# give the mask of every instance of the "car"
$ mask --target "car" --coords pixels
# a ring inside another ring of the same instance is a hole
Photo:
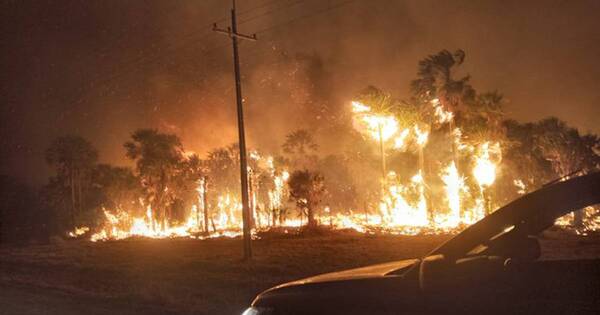
[[[553,183],[513,201],[462,231],[424,257],[388,263],[321,275],[283,284],[262,292],[255,299],[243,315],[318,314],[406,314],[475,313],[510,314],[514,313],[541,314],[600,314],[600,260],[539,260],[541,249],[537,235],[553,226],[556,219],[575,210],[600,203],[600,171]]]

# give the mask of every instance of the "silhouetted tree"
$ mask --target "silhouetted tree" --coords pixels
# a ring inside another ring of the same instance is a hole
[[[95,169],[93,173],[92,180],[94,187],[101,193],[101,205],[110,209],[118,209],[132,211],[139,208],[139,198],[142,197],[142,189],[139,178],[136,177],[131,169],[127,167],[119,167],[107,164],[99,164]]]
[[[69,135],[58,138],[54,140],[46,151],[45,157],[48,164],[56,169],[57,177],[57,184],[62,184],[69,188],[71,201],[70,218],[71,224],[75,226],[75,217],[84,210],[85,192],[89,185],[89,178],[97,160],[98,154],[95,148],[88,141],[81,137]]]
[[[557,118],[553,117],[541,121],[536,124],[534,128],[534,138],[537,146],[543,155],[543,157],[551,163],[556,173],[560,176],[564,176],[569,174],[578,170],[587,170],[595,168],[599,164],[600,159],[594,150],[594,146],[597,145],[597,137],[592,136],[582,137],[579,133],[577,129],[569,127],[562,121]]]
[[[475,96],[475,91],[469,83],[470,76],[465,76],[459,79],[453,78],[453,71],[457,67],[462,64],[465,58],[465,53],[462,49],[452,53],[446,50],[443,50],[438,53],[427,57],[419,62],[417,76],[419,77],[411,82],[411,87],[414,94],[419,98],[427,102],[435,98],[439,100],[444,109],[456,113],[460,111],[463,104],[467,103],[473,100]]]
[[[325,192],[324,179],[320,173],[306,170],[294,171],[291,175],[288,182],[290,193],[290,197],[295,201],[297,206],[308,218],[308,226],[316,226],[317,222],[315,219],[315,213],[316,209],[320,203]]]
[[[198,190],[202,180],[208,173],[205,161],[201,160],[198,155],[192,154],[185,157],[180,164],[180,171],[176,179],[176,185],[175,189],[176,197],[183,210],[188,209],[195,205],[197,210],[196,213],[197,214],[196,219],[199,220],[199,212],[204,211],[207,216],[207,210],[200,206],[202,202],[199,198]],[[205,230],[208,224],[205,224]]]
[[[600,158],[594,150],[598,145],[598,138],[594,136],[581,137],[577,129],[569,127],[562,121],[557,118],[553,117],[538,122],[534,127],[534,138],[537,146],[545,159],[549,161],[556,173],[560,176],[566,176],[580,170],[587,170],[596,169],[600,164]],[[576,226],[581,226],[583,221],[581,210],[574,212],[574,222]]]
[[[136,170],[142,182],[146,199],[151,205],[154,215],[154,220],[159,222],[163,228],[168,218],[167,212],[168,208],[175,199],[175,190],[177,177],[181,169],[180,165],[183,160],[183,148],[179,138],[175,135],[161,133],[154,129],[139,129],[132,134],[132,140],[124,144],[127,157],[136,162]]]
[[[356,98],[356,100],[369,107],[373,113],[380,115],[387,115],[394,116],[397,112],[399,104],[397,100],[393,98],[391,94],[387,93],[380,89],[374,86],[368,86],[361,91]]]
[[[498,187],[498,197],[502,204],[511,201],[517,197],[517,192],[521,189],[515,186],[515,181],[521,181],[525,186],[525,192],[533,191],[539,188],[544,184],[554,179],[557,175],[554,171],[550,162],[544,158],[540,149],[537,145],[535,140],[534,129],[535,125],[532,123],[519,123],[513,120],[507,120],[502,123],[503,127],[506,131],[506,140],[502,147],[502,151],[503,158],[496,186]]]
[[[312,166],[316,163],[317,158],[316,154],[318,149],[318,145],[315,142],[311,133],[304,129],[299,129],[287,135],[285,141],[282,146],[284,153],[288,155],[290,158],[292,165],[297,168],[304,168]]]
[[[324,184],[327,188],[327,193],[324,199],[333,210],[346,210],[354,208],[356,209],[357,193],[353,179],[348,168],[346,159],[342,156],[334,155],[328,155],[319,162],[319,169],[324,177]]]
[[[240,193],[236,190],[239,186],[239,171],[240,173],[239,164],[239,156],[238,152],[235,148],[236,144],[233,144],[227,147],[218,148],[210,152],[206,161],[206,166],[211,178],[211,186],[214,191],[221,193],[228,193],[233,192]]]

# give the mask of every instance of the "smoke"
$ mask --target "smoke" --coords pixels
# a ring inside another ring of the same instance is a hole
[[[356,92],[368,85],[374,85],[401,97],[407,97],[409,82],[415,77],[417,61],[440,50],[462,48],[467,52],[464,70],[472,75],[475,87],[481,91],[499,89],[510,101],[506,108],[512,118],[531,121],[554,114],[585,131],[599,132],[596,117],[600,116],[598,87],[600,67],[595,59],[600,53],[598,20],[594,15],[600,8],[598,2],[516,1],[373,1],[313,0],[297,1],[239,0],[239,31],[245,33],[258,32],[259,42],[242,42],[240,47],[248,141],[250,146],[270,152],[278,151],[286,133],[298,128],[306,128],[316,133],[323,152],[335,152],[344,140],[336,128],[348,120],[348,103]],[[209,1],[143,2],[66,1],[49,4],[36,1],[2,3],[3,33],[7,46],[2,55],[3,106],[2,147],[2,172],[40,183],[50,174],[43,160],[43,152],[52,139],[63,134],[74,133],[87,137],[99,148],[102,162],[127,164],[122,145],[136,128],[151,127],[178,134],[187,149],[203,155],[213,148],[235,142],[237,137],[230,39],[209,30],[216,20],[221,28],[228,25],[229,1]]]

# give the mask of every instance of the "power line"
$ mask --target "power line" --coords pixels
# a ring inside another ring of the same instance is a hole
[[[181,41],[179,45],[172,46],[162,51],[158,54],[154,56],[145,56],[136,60],[132,60],[132,62],[119,69],[119,71],[110,76],[100,80],[92,81],[88,86],[99,86],[108,87],[109,84],[129,74],[145,69],[145,67],[140,67],[144,64],[148,65],[169,56],[169,53],[182,49],[187,49],[195,47],[189,43],[198,42],[207,38],[213,33],[209,31],[203,36],[190,42],[185,40]],[[296,22],[305,19],[337,9],[357,0],[347,0],[325,8],[321,10],[302,15],[287,21],[273,25],[269,27],[259,30],[256,34],[263,34],[270,31]],[[203,54],[208,54],[228,45],[225,44],[212,47],[204,51]],[[271,1],[257,7],[243,11],[248,12],[268,5],[280,2],[281,1]],[[75,99],[77,103],[81,103],[86,97],[83,91],[80,96]],[[287,6],[279,8],[289,8],[303,1],[293,1]],[[196,35],[194,31],[183,39]],[[207,68],[209,69],[218,68],[218,65]],[[250,57],[258,56],[258,54],[251,54]],[[280,9],[270,11],[270,13],[281,10]],[[246,21],[248,22],[256,18],[253,18]],[[216,61],[215,58],[210,61]]]
[[[258,18],[269,15],[276,12],[286,9],[288,9],[291,7],[301,3],[305,1],[303,0],[295,0],[297,1],[292,1],[288,6],[284,6],[272,9],[262,13],[253,16],[239,22],[240,25],[250,22]]]
[[[185,49],[193,47],[187,40],[201,33],[205,33],[204,36],[192,41],[197,42],[205,39],[213,33],[206,29],[201,30],[193,31],[186,35],[179,41],[181,44],[170,47],[153,57],[148,55],[138,58],[130,59],[129,61],[123,62],[125,68],[120,68],[119,71],[107,77],[107,78],[90,82],[89,86],[105,86],[112,82],[121,78],[137,68],[140,70],[142,65],[152,63],[168,56],[170,52],[176,51],[180,49]],[[246,14],[281,2],[281,0],[276,0],[270,1],[246,10],[241,14]],[[225,45],[220,45],[204,51],[205,54],[227,46]],[[83,92],[81,96],[75,99],[77,103],[81,103],[85,92]],[[300,2],[299,0],[290,5],[279,8],[287,8]],[[257,18],[253,17],[240,24],[246,23]],[[273,13],[279,10],[272,10]],[[261,16],[265,16],[269,14],[264,14]]]
[[[204,29],[191,31],[179,40],[179,42],[184,44],[177,45],[166,49],[166,51],[159,51],[157,56],[154,57],[147,55],[140,57],[135,57],[120,63],[125,66],[119,67],[119,71],[103,79],[97,80],[92,80],[89,84],[89,86],[103,86],[113,81],[121,78],[127,74],[129,74],[131,70],[138,68],[144,64],[148,64],[168,56],[170,52],[180,49],[185,45],[190,45],[186,48],[194,47],[185,41],[202,33],[205,35],[193,41],[196,42],[203,40],[210,36],[211,32],[207,29],[203,28]],[[250,13],[256,10],[262,9],[281,2],[283,0],[272,0],[274,1],[269,1],[248,9],[240,13],[241,15]],[[101,55],[109,55],[111,50],[107,48],[96,54]],[[173,5],[168,7],[170,12],[174,12],[177,6]],[[206,51],[207,52],[226,46],[227,45],[219,45],[221,46],[214,47]],[[78,104],[82,101],[82,94],[79,98]],[[178,2],[172,2],[175,4]],[[220,19],[224,20],[225,18]]]
[[[292,19],[260,30],[255,33],[257,34],[264,34],[273,30],[287,25],[292,24],[301,20],[306,19],[334,10],[338,9],[356,1],[357,0],[347,0],[338,3],[332,6],[329,6],[321,10],[310,12],[312,13],[302,15]],[[271,51],[260,53],[254,53],[246,56],[246,60],[251,59],[247,57],[256,57],[265,55]],[[221,66],[216,65],[210,68],[216,68]],[[216,61],[216,59],[211,59],[211,61]]]
[[[260,10],[261,9],[280,2],[285,0],[274,0],[272,1],[268,1],[264,3],[249,9],[237,13],[238,17],[249,13],[256,10]],[[216,24],[226,21],[230,17],[224,16],[215,22]],[[242,24],[243,23],[238,23],[238,25]]]
[[[339,9],[357,0],[346,0],[331,6],[328,6],[320,10],[314,11],[310,13],[302,15],[287,21],[262,29],[258,33],[264,34],[273,30],[302,20],[311,18],[327,12]],[[245,56],[245,60],[250,60],[254,59],[255,62],[261,58],[255,58],[255,57],[264,56],[272,51],[269,51],[264,52],[256,51]],[[224,65],[214,64],[220,58],[214,58],[205,63],[213,65],[204,69],[224,69]],[[206,54],[215,51],[220,48],[224,48],[228,44],[224,44],[212,48],[203,52]],[[244,43],[240,43],[241,46]],[[221,86],[219,87],[226,88]]]
[[[300,16],[291,20],[268,27],[260,30],[256,32],[258,34],[266,32],[279,27],[291,24],[300,20],[308,18],[327,12],[334,10],[356,1],[357,0],[349,0],[341,2],[340,2],[332,6],[328,6],[328,7],[322,10],[308,14]]]

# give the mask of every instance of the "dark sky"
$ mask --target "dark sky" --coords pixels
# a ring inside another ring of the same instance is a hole
[[[302,103],[316,90],[343,107],[358,90],[370,84],[389,90],[399,97],[408,97],[409,81],[414,80],[419,59],[444,49],[464,49],[468,55],[462,71],[471,75],[473,84],[478,91],[497,90],[505,95],[507,116],[522,121],[531,121],[554,115],[585,132],[600,132],[600,1],[522,1],[278,0],[237,0],[241,32],[258,32],[259,40],[241,45],[249,140],[252,145],[269,150],[277,149],[285,133],[301,125]],[[215,21],[226,27],[230,2],[225,0],[137,1],[18,1],[2,0],[2,70],[1,173],[16,176],[30,183],[43,183],[50,172],[44,163],[43,152],[53,138],[70,133],[84,135],[99,149],[102,162],[125,164],[123,144],[135,128],[154,127],[180,135],[186,148],[202,154],[213,147],[234,142],[236,135],[230,43],[227,37],[210,32],[210,25]],[[312,56],[307,64],[288,62],[299,55]],[[312,80],[301,80],[296,74],[299,70]]]

